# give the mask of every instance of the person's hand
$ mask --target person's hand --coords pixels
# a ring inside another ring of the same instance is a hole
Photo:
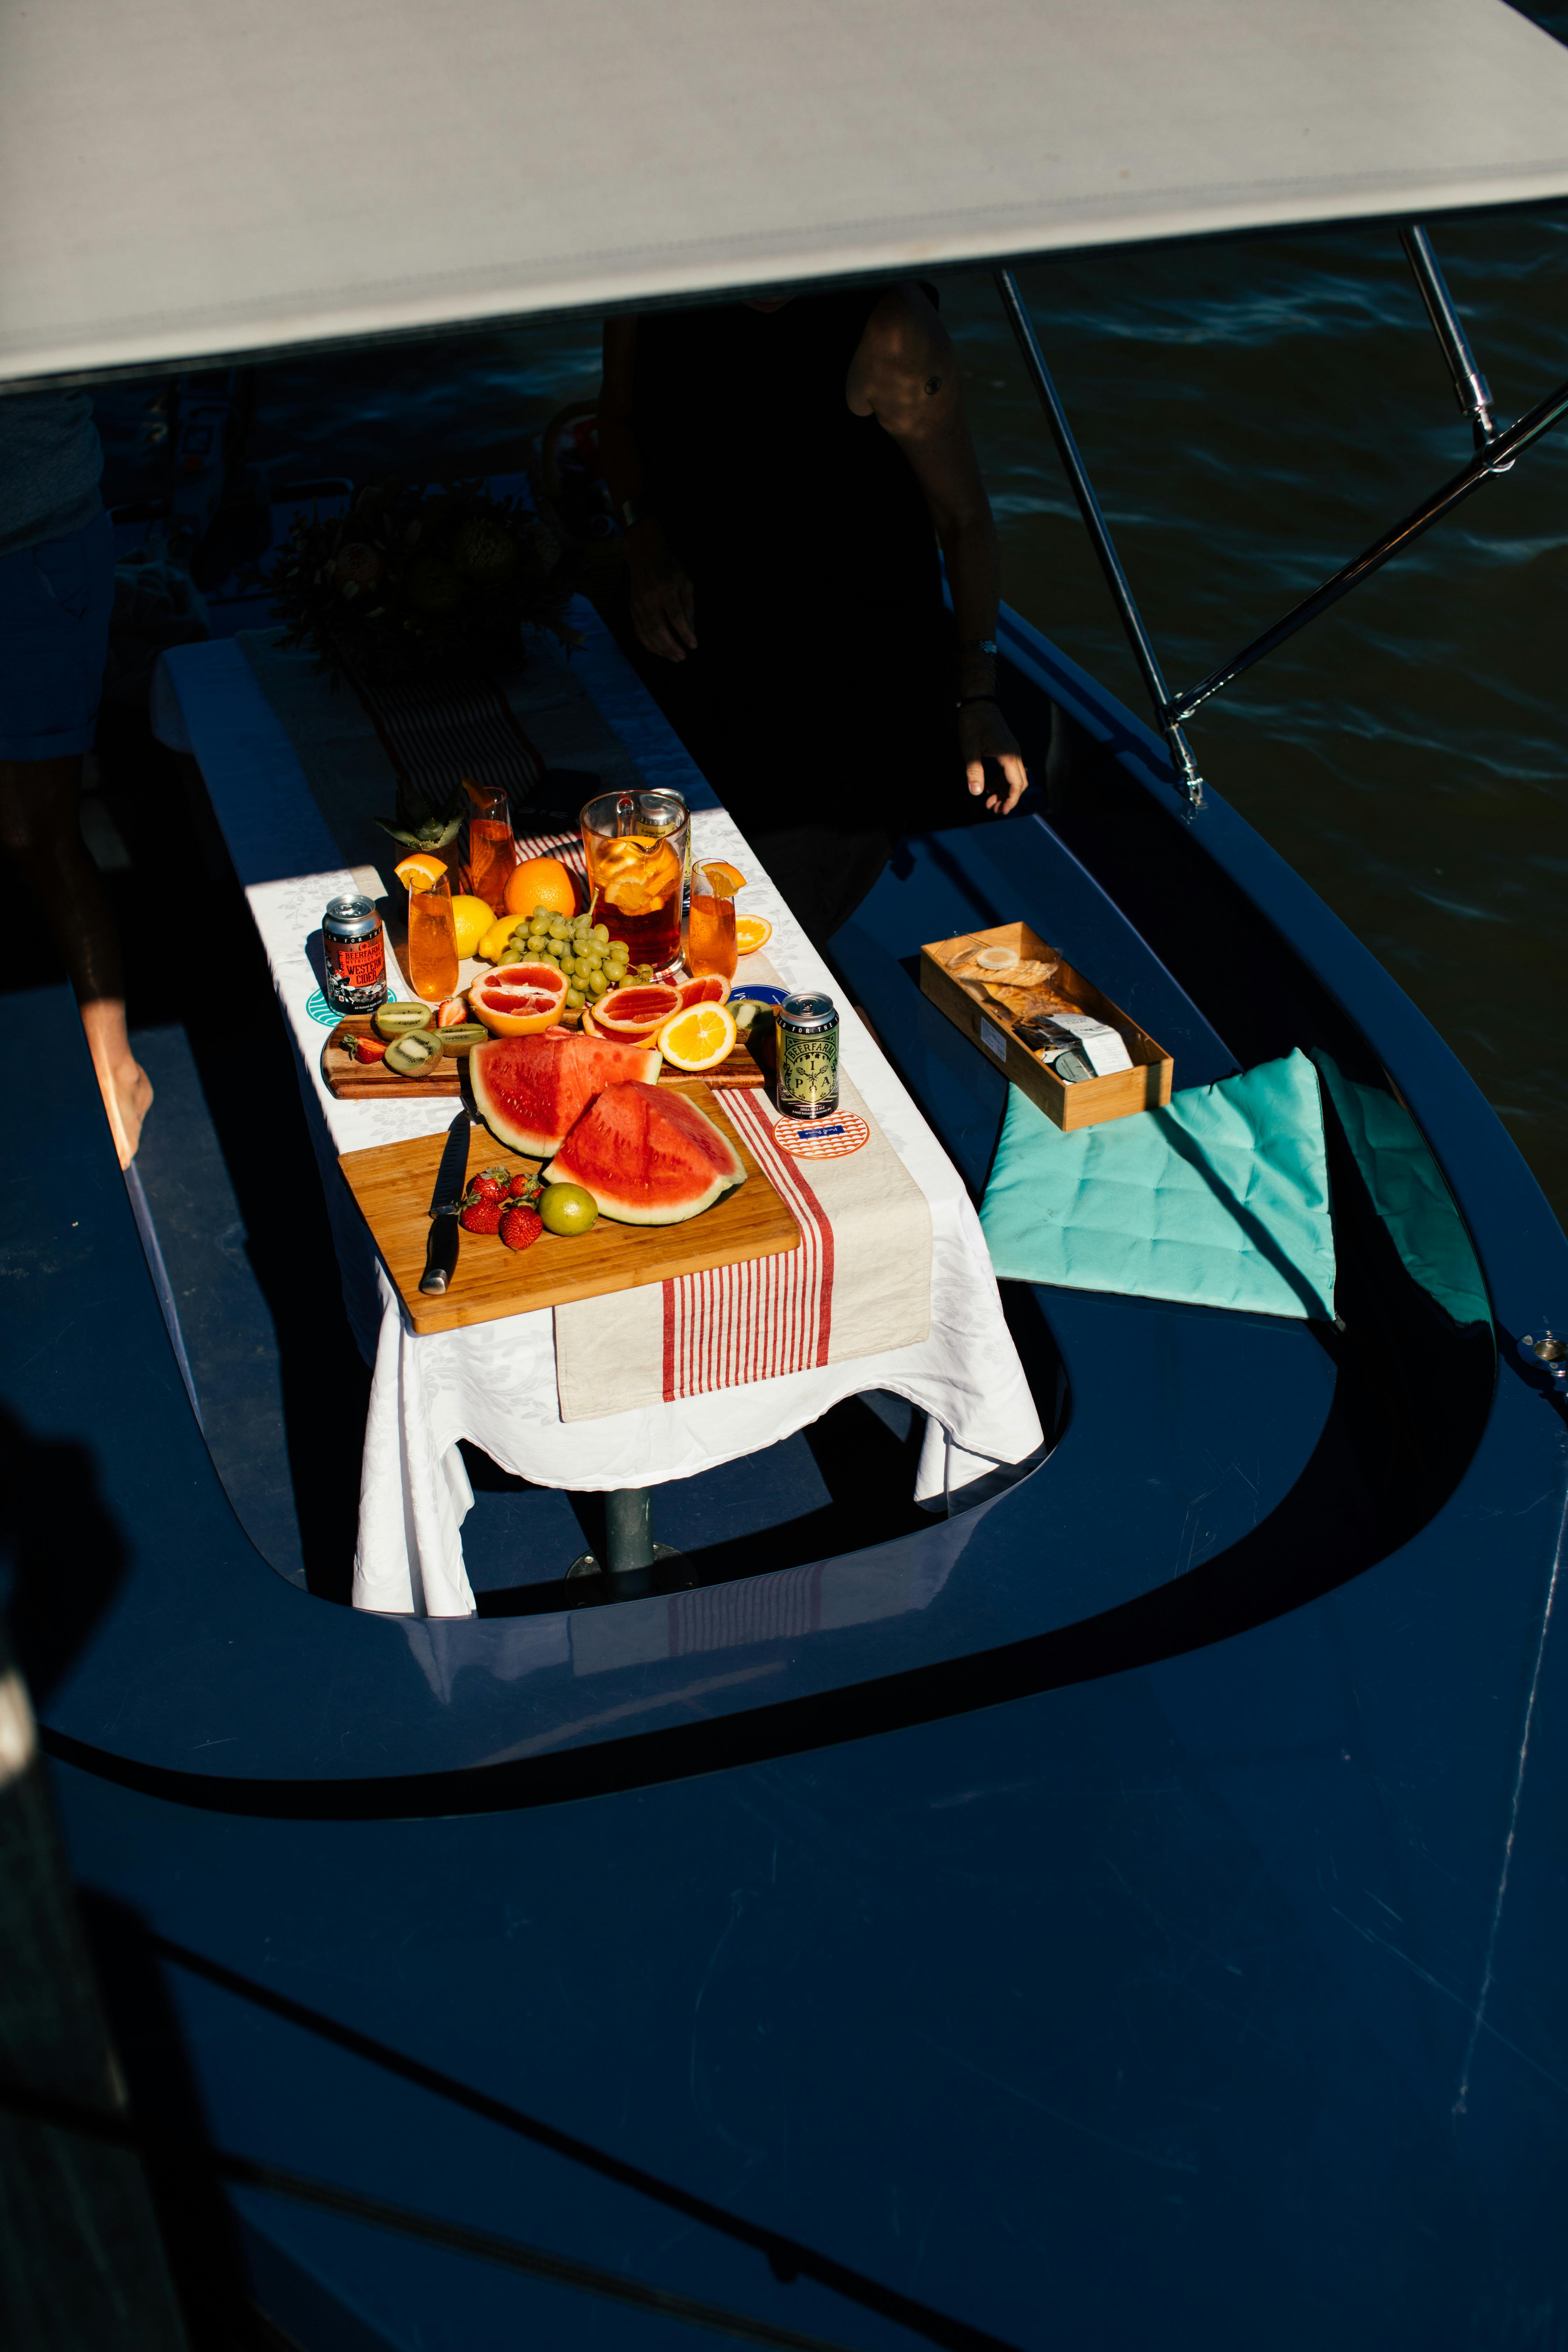
[[[1027,787],[1028,778],[1020,749],[997,704],[990,701],[975,701],[958,711],[960,745],[969,793],[975,797],[986,792],[985,760],[999,764],[1005,784],[1005,796],[994,789],[986,794],[986,808],[1002,814],[1010,814]]]
[[[696,650],[694,586],[669,548],[657,520],[648,517],[635,523],[626,535],[626,545],[630,578],[631,619],[638,639],[648,651],[674,662],[684,661],[688,650]]]

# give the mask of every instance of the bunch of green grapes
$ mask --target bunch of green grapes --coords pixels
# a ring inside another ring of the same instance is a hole
[[[587,913],[570,918],[537,906],[530,916],[518,923],[498,961],[501,966],[527,961],[543,962],[560,971],[568,980],[567,1009],[576,1009],[595,1002],[633,977],[651,977],[651,967],[639,967],[634,975],[629,967],[629,951],[624,942],[612,942],[607,926],[592,923]]]

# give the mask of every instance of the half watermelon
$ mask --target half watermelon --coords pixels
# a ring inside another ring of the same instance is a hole
[[[668,1225],[693,1218],[746,1180],[744,1167],[730,1141],[691,1099],[670,1089],[637,1081],[606,1085],[579,1118],[545,1172],[547,1181],[578,1183],[590,1192],[605,1218],[638,1225]]]
[[[579,1117],[601,1089],[617,1081],[637,1080],[652,1087],[661,1067],[660,1053],[555,1029],[541,1034],[494,1038],[474,1047],[469,1056],[469,1074],[477,1107],[493,1135],[511,1150],[542,1159],[559,1150]]]

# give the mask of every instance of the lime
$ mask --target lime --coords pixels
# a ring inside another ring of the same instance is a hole
[[[573,1183],[553,1183],[545,1186],[538,1202],[539,1213],[546,1229],[558,1235],[575,1235],[587,1232],[598,1219],[597,1204],[585,1188]]]

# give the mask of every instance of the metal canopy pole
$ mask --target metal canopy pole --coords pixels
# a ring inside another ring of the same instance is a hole
[[[1489,383],[1479,368],[1426,230],[1416,223],[1400,229],[1400,238],[1435,333],[1448,366],[1458,404],[1471,425],[1477,451],[1484,450],[1499,437]]]
[[[1210,698],[1347,593],[1481,486],[1492,474],[1508,470],[1516,457],[1568,415],[1568,383],[1564,383],[1520,421],[1484,447],[1464,469],[1229,661],[1194,688],[1176,697],[1170,707],[1172,718],[1184,722]]]
[[[1204,782],[1176,715],[1156,652],[1141,615],[1012,271],[996,270],[995,282],[1087,529],[1153,707],[1182,789],[1192,805],[1202,806]]]

